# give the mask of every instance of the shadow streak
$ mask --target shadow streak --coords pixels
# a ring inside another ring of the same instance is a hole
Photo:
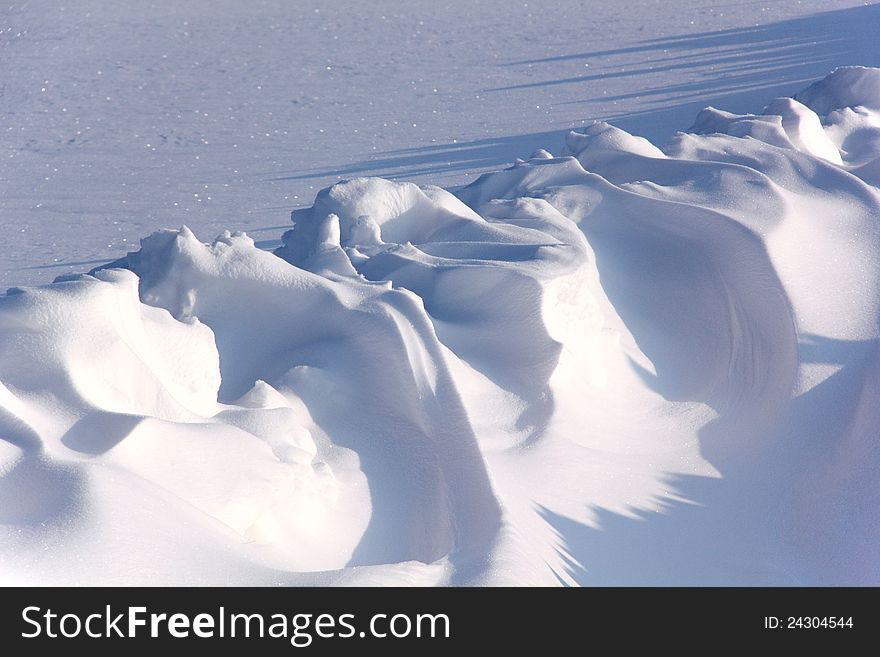
[[[491,92],[565,85],[584,85],[585,94],[590,94],[590,82],[616,78],[642,76],[665,73],[663,84],[612,96],[588,97],[576,102],[588,107],[594,103],[638,99],[645,108],[632,112],[590,117],[612,121],[623,129],[656,139],[665,139],[670,132],[686,127],[676,124],[683,117],[691,117],[707,105],[723,105],[724,109],[739,113],[759,110],[775,97],[792,95],[808,83],[822,78],[838,65],[880,66],[880,49],[876,35],[880,19],[880,4],[824,12],[756,26],[651,39],[629,47],[561,55],[539,59],[508,62],[505,67],[537,67],[579,61],[590,67],[589,75],[556,78],[487,90]],[[666,81],[671,77],[676,81],[671,84]]]
[[[537,511],[560,536],[558,549],[568,575],[580,585],[700,585],[877,585],[880,581],[880,563],[873,549],[880,534],[875,520],[880,496],[876,475],[880,460],[875,446],[880,413],[874,401],[880,385],[878,370],[880,340],[850,341],[802,335],[798,348],[802,363],[831,364],[838,369],[820,383],[795,399],[779,425],[760,437],[761,451],[747,459],[712,462],[721,471],[721,479],[671,474],[664,482],[674,497],[652,501],[658,510],[632,509],[629,515],[596,508],[592,527],[539,506]],[[739,441],[737,417],[720,417],[702,430],[701,441]]]

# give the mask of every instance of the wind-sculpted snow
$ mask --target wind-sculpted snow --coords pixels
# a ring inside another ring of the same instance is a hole
[[[94,272],[0,296],[0,572],[4,581],[31,583],[486,584],[878,584],[880,375],[877,346],[880,311],[880,69],[839,69],[793,98],[776,99],[759,115],[738,116],[709,107],[663,148],[604,123],[569,134],[558,158],[542,150],[457,192],[379,179],[347,180],[321,192],[310,209],[297,210],[277,252],[260,251],[244,233],[226,233],[207,245],[186,229],[155,233],[124,259]]]

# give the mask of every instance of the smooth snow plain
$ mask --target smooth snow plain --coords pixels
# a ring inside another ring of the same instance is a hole
[[[848,66],[746,115],[708,107],[663,146],[606,122],[589,123],[504,168],[457,189],[374,177],[352,177],[318,192],[311,206],[297,209],[273,252],[239,231],[203,243],[190,228],[155,231],[128,255],[85,274],[64,274],[52,285],[11,288],[0,300],[0,581],[19,584],[545,585],[562,584],[880,584],[880,539],[878,303],[880,227],[880,69]]]

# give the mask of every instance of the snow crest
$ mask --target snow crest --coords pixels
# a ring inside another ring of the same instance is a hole
[[[42,287],[14,289],[0,298],[0,577],[9,583],[344,584],[879,584],[878,482],[880,251],[880,69],[841,68],[794,97],[774,100],[760,115],[736,115],[709,107],[663,148],[603,122],[569,134],[559,158],[543,151],[457,191],[379,179],[347,180],[321,192],[311,208],[296,211],[276,253],[263,252],[243,233],[225,233],[207,245],[186,228],[155,232],[121,262]]]

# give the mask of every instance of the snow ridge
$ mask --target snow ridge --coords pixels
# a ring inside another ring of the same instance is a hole
[[[344,181],[320,192],[311,208],[297,210],[277,252],[260,251],[246,234],[227,232],[206,245],[187,228],[154,233],[122,261],[42,287],[9,290],[0,303],[0,579],[9,583],[342,584],[880,584],[877,426],[880,213],[880,70],[852,67],[837,70],[793,98],[776,99],[759,115],[736,115],[709,107],[663,148],[603,122],[569,134],[559,158],[543,150],[458,191],[373,178]]]

